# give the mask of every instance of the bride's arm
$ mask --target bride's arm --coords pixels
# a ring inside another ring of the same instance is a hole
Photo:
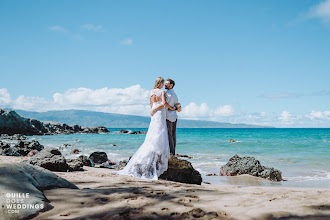
[[[171,110],[176,110],[172,107],[166,102],[165,91],[163,91],[161,95],[162,103],[156,108],[151,110],[151,116],[153,116],[155,112],[165,107],[169,108]]]
[[[152,108],[152,102],[151,95],[149,99],[150,103],[150,108]]]

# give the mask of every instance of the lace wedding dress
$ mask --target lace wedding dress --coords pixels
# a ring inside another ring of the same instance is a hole
[[[157,180],[162,173],[168,169],[168,161],[170,153],[169,146],[167,127],[166,122],[166,109],[162,108],[156,112],[151,118],[151,120],[146,137],[144,142],[137,151],[131,158],[126,166],[123,170],[118,171],[114,171],[113,173],[147,179],[152,179]],[[157,95],[155,96],[161,97],[162,90],[153,90],[150,92],[150,96]],[[161,101],[152,103],[152,109],[157,108],[162,102]]]

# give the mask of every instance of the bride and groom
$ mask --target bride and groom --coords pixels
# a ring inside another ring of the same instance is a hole
[[[178,101],[178,99],[173,89],[175,82],[171,79],[164,80],[162,77],[157,77],[154,88],[150,93],[151,120],[146,137],[144,142],[137,151],[131,158],[123,170],[113,172],[113,173],[147,179],[152,179],[157,180],[160,175],[168,169],[168,160],[171,154],[175,155],[176,139],[176,126],[178,117],[176,111],[181,112],[181,107]],[[162,90],[164,83],[166,91]]]

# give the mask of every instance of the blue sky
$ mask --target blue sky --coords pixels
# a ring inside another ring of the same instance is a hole
[[[176,83],[175,90],[183,107],[180,118],[211,120],[223,122],[268,125],[279,127],[330,127],[330,0],[255,1],[132,1],[30,1],[0,0],[0,76],[0,108],[7,108],[40,111],[68,109],[80,109],[147,116],[149,112],[148,101],[148,94],[158,76],[175,79]]]

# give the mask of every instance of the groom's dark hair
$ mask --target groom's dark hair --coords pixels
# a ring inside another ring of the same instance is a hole
[[[175,84],[174,80],[173,80],[169,78],[165,80],[171,82],[169,83],[173,85],[172,89],[173,87],[174,89]]]

